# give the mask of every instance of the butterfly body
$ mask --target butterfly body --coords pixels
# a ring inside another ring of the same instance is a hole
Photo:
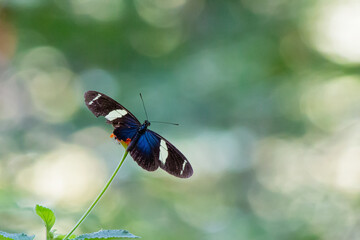
[[[130,139],[130,143],[129,143],[127,148],[125,149],[129,152],[131,152],[136,145],[141,136],[146,132],[148,126],[150,126],[150,122],[146,120],[145,121],[141,126],[140,126],[135,134],[132,138],[128,138]],[[115,133],[114,134],[117,139],[121,139]],[[117,132],[115,128],[114,132]],[[119,129],[120,131],[122,130],[120,129]]]
[[[94,91],[89,91],[85,93],[85,102],[87,106],[93,113],[96,117],[103,116],[106,118],[108,123],[113,125],[114,129],[112,136],[126,147],[126,149],[137,163],[140,166],[146,170],[153,171],[160,167],[169,173],[177,177],[184,178],[190,177],[193,173],[191,165],[183,154],[167,140],[158,134],[148,129],[150,122],[146,119],[142,125],[133,114],[120,104],[111,98],[102,93]]]

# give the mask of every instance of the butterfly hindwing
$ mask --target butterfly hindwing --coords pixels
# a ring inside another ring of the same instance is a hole
[[[85,102],[87,106],[92,112],[96,117],[103,116],[106,118],[108,123],[112,124],[115,128],[120,126],[125,125],[129,127],[137,127],[141,125],[137,118],[133,114],[120,104],[111,98],[102,93],[95,91],[89,91],[85,93]]]
[[[131,141],[137,132],[137,127],[130,127],[125,125],[121,125],[120,127],[114,129],[113,133],[118,141],[129,142]]]
[[[135,146],[130,152],[130,154],[133,158],[138,164],[140,166],[144,169],[150,171],[155,171],[159,166],[159,156],[160,138],[154,134],[153,133],[153,132],[147,130],[143,135],[141,135],[138,141]]]

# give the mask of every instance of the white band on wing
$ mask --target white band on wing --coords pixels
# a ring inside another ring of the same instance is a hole
[[[114,110],[108,113],[105,117],[107,120],[112,121],[117,118],[120,118],[127,114],[127,111],[122,109],[116,109],[118,110]]]
[[[94,101],[95,101],[101,97],[101,94],[98,94],[95,98],[88,103],[90,105],[92,105]]]
[[[184,160],[184,162],[182,166],[182,171],[181,169],[180,175],[182,175],[186,165],[187,161],[188,160]]]
[[[166,141],[165,142],[162,138],[160,142],[160,147],[159,160],[165,165],[167,157],[168,157],[168,150],[167,146]]]

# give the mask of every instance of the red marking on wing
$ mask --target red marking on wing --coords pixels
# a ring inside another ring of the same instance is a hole
[[[127,138],[126,141],[121,140],[117,138],[115,134],[112,133],[110,136],[110,137],[115,139],[115,140],[120,143],[125,147],[123,148],[128,148],[126,147],[130,144],[131,140],[130,138]]]
[[[123,141],[118,139],[115,134],[112,133],[110,136],[112,138],[114,138],[117,142],[122,143]]]

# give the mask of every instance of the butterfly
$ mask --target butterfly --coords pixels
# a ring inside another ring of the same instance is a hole
[[[108,123],[113,125],[114,130],[111,136],[124,146],[137,164],[147,171],[154,171],[160,167],[162,169],[170,174],[180,178],[188,178],[192,176],[193,172],[191,165],[184,155],[173,145],[167,140],[158,134],[148,129],[150,122],[146,119],[142,125],[133,114],[123,106],[111,98],[104,94],[96,91],[87,91],[84,96],[86,105],[93,114],[97,117],[104,116]]]

